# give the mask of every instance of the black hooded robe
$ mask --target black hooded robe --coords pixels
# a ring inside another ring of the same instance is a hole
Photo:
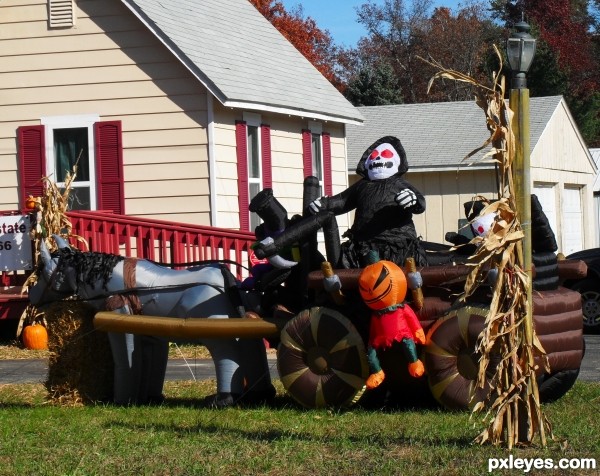
[[[419,214],[425,211],[425,198],[419,191],[402,177],[408,169],[408,164],[404,150],[399,140],[391,135],[378,140],[365,151],[355,171],[364,178],[337,195],[320,198],[322,210],[339,215],[355,209],[355,218],[352,227],[343,235],[350,239],[342,244],[342,263],[344,267],[351,268],[364,267],[367,253],[370,249],[377,250],[381,259],[392,261],[401,266],[405,265],[406,258],[413,257],[418,266],[425,266],[427,262],[425,251],[422,247],[412,219],[413,214]],[[369,180],[365,163],[372,151],[382,143],[390,143],[397,151],[401,160],[398,171],[389,178],[377,180]],[[402,208],[394,198],[404,189],[411,189],[417,197],[417,202],[409,208]]]

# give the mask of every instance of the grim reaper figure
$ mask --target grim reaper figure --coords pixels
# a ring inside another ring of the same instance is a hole
[[[312,216],[291,227],[275,239],[264,240],[257,244],[255,251],[259,258],[273,256],[290,243],[313,233],[332,217],[355,210],[354,225],[342,236],[349,239],[342,244],[340,262],[333,265],[348,268],[361,268],[367,264],[366,258],[370,250],[377,251],[381,259],[394,262],[403,267],[407,258],[413,257],[418,267],[427,265],[426,253],[416,232],[412,216],[425,212],[425,197],[402,177],[409,169],[405,151],[399,139],[392,136],[385,136],[376,141],[363,154],[355,171],[363,178],[341,193],[330,197],[324,196],[312,202],[309,208]]]

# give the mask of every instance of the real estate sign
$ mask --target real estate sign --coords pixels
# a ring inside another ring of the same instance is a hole
[[[30,236],[31,223],[28,215],[16,215],[14,216],[0,216],[0,271],[25,270],[32,269],[32,248]]]

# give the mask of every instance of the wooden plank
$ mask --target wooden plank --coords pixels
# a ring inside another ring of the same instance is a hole
[[[125,116],[121,118],[123,122],[123,132],[155,130],[159,128],[180,129],[205,128],[207,123],[207,112],[203,110],[201,111],[191,111],[166,113],[146,114],[140,114]]]
[[[161,164],[176,158],[178,163],[192,162],[196,162],[200,161],[202,166],[207,162],[207,148],[203,146],[194,145],[192,146],[178,146],[176,150],[172,153],[164,150],[160,147],[150,148],[127,148],[124,157],[125,165]]]
[[[203,171],[199,164],[181,163],[171,163],[155,164],[131,165],[125,166],[125,182],[138,181],[156,181],[159,185],[161,181],[169,181],[181,179],[202,179],[207,177],[203,175]],[[155,193],[162,193],[160,185],[155,189]],[[165,185],[165,188],[170,188],[170,185]]]
[[[162,147],[165,152],[172,146],[181,146],[192,145],[205,146],[206,142],[206,133],[204,129],[198,128],[194,129],[167,129],[151,131],[131,132],[124,134],[123,139],[123,144],[125,148],[141,148]],[[172,154],[173,150],[168,152]]]
[[[43,54],[51,54],[54,52],[67,52],[86,51],[91,53],[100,50],[122,49],[135,47],[152,46],[156,45],[158,48],[160,43],[148,35],[140,35],[138,31],[129,31],[125,32],[116,32],[108,36],[104,33],[90,34],[78,34],[76,39],[71,36],[62,36],[39,38],[9,39],[5,40],[0,43],[0,56],[11,56]]]
[[[206,319],[207,316],[196,316],[185,318],[164,317],[139,315],[131,317],[109,312],[100,312],[95,315],[94,322],[94,327],[98,330],[109,332],[126,332],[137,333],[174,338],[259,338],[279,335],[284,326],[287,322],[283,319]]]
[[[3,90],[3,103],[8,106],[13,105],[40,104],[47,102],[58,103],[100,100],[111,100],[167,96],[176,102],[178,95],[203,95],[204,89],[201,84],[190,79],[165,79],[167,80],[126,82],[107,84],[99,84],[56,86],[44,88],[9,89]]]
[[[147,64],[142,68],[136,65],[99,66],[91,68],[71,68],[8,72],[0,72],[0,81],[1,89],[18,89],[38,87],[82,85],[87,84],[109,83],[114,84],[130,82],[157,80],[163,81],[170,80],[188,81],[194,85],[194,90],[198,89],[199,82],[193,78],[182,69],[175,67],[173,62]]]
[[[146,98],[129,98],[109,100],[98,100],[80,101],[60,103],[33,104],[2,106],[2,116],[14,122],[27,121],[44,116],[86,114],[93,112],[100,114],[103,119],[110,117],[114,119],[129,114],[134,111],[140,114],[163,112],[178,112],[182,110],[201,110],[206,108],[206,95],[182,95],[175,98],[162,97]]]
[[[65,36],[76,37],[83,34],[95,34],[105,32],[109,33],[131,31],[138,31],[142,34],[147,34],[143,29],[140,23],[131,15],[120,16],[116,15],[102,17],[102,23],[108,27],[106,31],[93,19],[77,17],[75,28],[48,28],[48,21],[46,8],[40,9],[36,7],[23,7],[14,13],[12,18],[0,16],[0,40],[35,38],[63,37]]]
[[[183,68],[178,62],[174,61],[171,53],[164,48],[149,45],[122,49],[117,48],[95,51],[91,54],[87,51],[76,51],[54,52],[50,54],[43,54],[24,56],[6,56],[2,57],[3,72],[42,71],[78,68],[89,68],[105,66],[126,65],[137,65],[143,68],[146,64],[170,62],[174,68]],[[0,57],[3,55],[0,49]]]
[[[0,167],[2,170],[13,169],[16,167],[16,155],[12,155],[16,153],[16,128],[13,132],[15,135],[14,137],[0,138],[0,156],[4,160],[0,163]],[[11,160],[7,160],[8,157]]]
[[[194,213],[207,212],[210,208],[208,196],[197,196],[192,199],[187,196],[177,197],[159,196],[149,197],[139,199],[126,199],[126,210],[128,214],[137,215],[154,216],[159,214],[164,215],[178,213]]]
[[[0,2],[0,24],[5,24],[27,22],[39,20],[45,20],[47,26],[47,11],[46,2],[33,2],[21,0],[17,0],[15,1],[11,1],[11,5],[7,5],[6,2]]]
[[[178,196],[185,196],[189,197],[204,196],[209,193],[208,181],[205,179],[179,179],[172,181],[172,185],[167,188],[172,188],[171,193],[176,192]],[[136,181],[135,182],[129,181],[127,184],[127,199],[134,199],[152,197],[156,196],[156,190],[155,183],[142,182]]]

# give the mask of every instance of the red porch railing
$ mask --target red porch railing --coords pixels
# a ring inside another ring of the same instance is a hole
[[[72,233],[81,236],[87,241],[90,251],[104,252],[149,259],[167,264],[182,263],[210,260],[224,260],[236,263],[242,266],[230,265],[231,271],[239,278],[243,277],[249,260],[250,247],[255,239],[253,233],[198,225],[193,225],[93,211],[72,211],[68,213],[73,226]],[[84,245],[73,242],[72,244],[84,250]]]

